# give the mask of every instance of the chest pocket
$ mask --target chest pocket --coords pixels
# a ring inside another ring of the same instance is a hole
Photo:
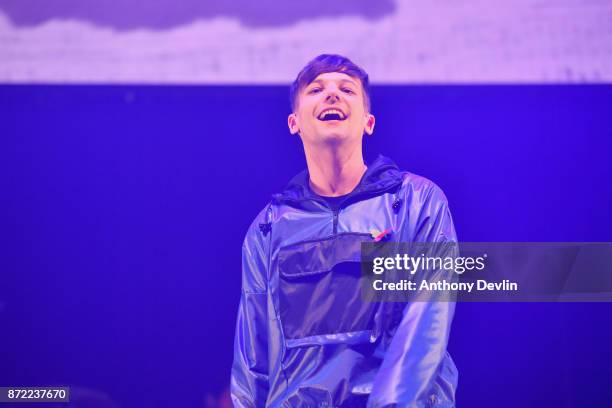
[[[368,332],[372,329],[377,304],[363,301],[361,295],[361,272],[360,268],[361,242],[372,240],[369,234],[338,234],[325,240],[300,243],[281,249],[279,253],[279,312],[285,338],[290,342],[315,336],[341,334],[363,338],[369,336]]]

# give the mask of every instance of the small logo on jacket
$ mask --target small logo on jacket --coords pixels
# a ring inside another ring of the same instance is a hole
[[[389,238],[392,232],[392,228],[388,228],[380,232],[379,230],[373,229],[370,230],[372,238],[373,238],[374,242],[378,242]]]

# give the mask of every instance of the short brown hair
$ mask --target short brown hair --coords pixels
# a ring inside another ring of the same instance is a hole
[[[301,90],[317,78],[320,74],[332,72],[337,72],[344,73],[360,80],[363,89],[364,97],[364,103],[367,111],[370,111],[370,101],[369,78],[367,72],[346,57],[335,54],[321,54],[309,62],[299,73],[290,88],[290,101],[292,112],[296,109],[298,95]]]

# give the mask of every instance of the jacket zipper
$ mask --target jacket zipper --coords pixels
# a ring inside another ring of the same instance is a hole
[[[333,235],[337,235],[338,231],[338,215],[340,210],[348,204],[346,203],[351,203],[359,200],[354,200],[355,197],[350,197],[342,202],[337,210],[332,210],[333,216]],[[380,188],[369,193],[376,194],[383,193],[396,186],[388,186],[385,188]],[[316,201],[320,203],[329,208],[329,206],[326,201],[317,199]],[[289,199],[288,202],[294,202],[299,203],[299,200],[293,200]]]
[[[335,235],[337,234],[338,224],[338,217],[339,209],[335,210],[333,210],[333,235]]]

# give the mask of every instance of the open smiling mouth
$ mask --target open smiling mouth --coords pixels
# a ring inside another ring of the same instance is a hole
[[[333,120],[341,121],[345,120],[347,117],[344,113],[339,110],[335,109],[328,109],[320,114],[317,119],[321,120],[322,121],[335,121]]]

